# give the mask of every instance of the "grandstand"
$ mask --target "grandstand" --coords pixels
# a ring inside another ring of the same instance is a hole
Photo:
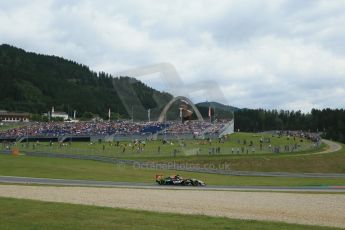
[[[163,110],[158,121],[146,122],[120,121],[106,121],[58,122],[30,122],[21,127],[3,131],[0,131],[0,141],[15,141],[19,142],[28,141],[84,141],[99,140],[110,141],[134,139],[174,139],[216,138],[222,135],[233,133],[233,121],[223,120],[216,120],[212,122],[203,120],[200,113],[188,98],[184,97],[175,97]],[[190,105],[197,115],[198,120],[188,120],[184,121],[180,119],[176,121],[166,121],[166,114],[172,103],[178,100],[182,100]]]
[[[27,138],[38,140],[39,139],[49,141],[49,138],[53,139],[67,137],[72,137],[76,139],[83,137],[90,137],[91,140],[94,137],[102,139],[112,140],[128,138],[133,139],[133,138],[142,139],[151,138],[155,133],[159,136],[171,137],[180,135],[185,137],[196,138],[202,135],[214,135],[221,134],[221,131],[227,123],[226,121],[218,121],[213,123],[196,121],[187,121],[184,123],[177,121],[168,121],[164,123],[160,122],[141,122],[119,121],[115,121],[113,122],[79,122],[75,123],[57,122],[40,122],[30,123],[25,126],[0,132],[0,140],[15,140],[20,142],[27,140]]]

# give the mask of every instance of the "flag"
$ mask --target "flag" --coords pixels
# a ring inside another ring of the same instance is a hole
[[[208,115],[210,120],[210,124],[212,121],[212,116],[211,111],[211,107],[209,107]]]
[[[110,121],[111,114],[111,111],[109,107],[108,116]]]
[[[150,109],[148,109],[148,119],[150,123]]]

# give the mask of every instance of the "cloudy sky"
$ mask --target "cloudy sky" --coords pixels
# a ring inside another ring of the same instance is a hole
[[[0,42],[17,46],[29,51],[60,56],[88,65],[92,70],[103,71],[114,74],[130,69],[162,63],[168,63],[174,66],[180,77],[176,82],[182,81],[181,88],[189,88],[188,95],[196,102],[207,100],[215,100],[238,107],[276,109],[293,109],[308,112],[312,108],[345,108],[345,0],[338,0],[269,0],[265,1],[243,0],[201,0],[175,1],[127,0],[121,1],[43,0],[39,1],[3,0],[0,4]],[[138,78],[151,86],[177,94],[181,94],[162,81],[162,74],[153,74]]]

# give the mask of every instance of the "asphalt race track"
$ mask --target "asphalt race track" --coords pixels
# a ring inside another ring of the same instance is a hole
[[[17,177],[13,176],[0,176],[0,183],[16,184],[35,185],[43,185],[66,186],[74,186],[97,187],[103,187],[126,188],[153,189],[169,189],[192,190],[203,190],[226,191],[266,191],[289,192],[341,192],[341,193],[345,192],[345,186],[315,186],[293,187],[267,186],[214,186],[210,185],[203,187],[193,187],[164,185],[160,186],[154,183],[142,183],[120,182],[104,181],[82,180],[53,179],[49,178]]]

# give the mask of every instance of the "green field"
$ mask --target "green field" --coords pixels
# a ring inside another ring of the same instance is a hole
[[[309,158],[307,154],[319,151],[327,147],[323,144],[316,146],[308,140],[304,139],[288,137],[282,137],[265,134],[261,135],[250,133],[236,133],[231,135],[221,144],[218,140],[214,140],[210,143],[204,140],[176,140],[170,143],[162,144],[162,141],[146,141],[145,145],[141,144],[141,149],[134,145],[133,142],[123,141],[118,143],[114,142],[101,143],[81,142],[55,143],[17,143],[15,147],[20,149],[23,152],[46,152],[109,156],[124,159],[132,159],[153,162],[169,162],[197,164],[204,165],[211,162],[215,168],[226,166],[232,170],[253,171],[275,171],[298,172],[345,172],[343,161],[336,161],[325,164],[316,163],[330,158],[320,159],[315,158],[311,165],[307,164],[303,164],[304,160],[300,156],[305,155],[304,157]],[[273,153],[273,148],[280,146],[281,153]],[[269,143],[265,141],[260,144],[260,139],[266,140],[270,139]],[[220,148],[220,153],[216,153],[216,148]],[[297,149],[291,150],[297,145]],[[283,159],[288,156],[290,159]],[[2,148],[7,147],[2,144]]]
[[[216,229],[248,229],[284,229],[288,230],[297,229],[309,230],[320,229],[337,229],[332,228],[281,223],[275,222],[256,221],[231,219],[227,218],[211,217],[199,215],[187,215],[163,213],[122,209],[71,204],[47,202],[19,199],[5,198],[0,198],[0,217],[1,229],[84,229],[165,229]]]
[[[138,152],[129,147],[129,142],[120,142],[118,147],[115,143],[84,143],[78,142],[66,143],[62,146],[57,143],[50,144],[48,143],[30,143],[27,147],[25,142],[17,145],[21,152],[47,152],[110,156],[123,159],[132,159],[149,162],[162,163],[172,163],[195,165],[202,167],[206,167],[219,168],[240,171],[284,172],[307,172],[330,173],[345,173],[345,148],[335,153],[315,155],[309,154],[320,151],[328,147],[324,145],[315,148],[310,141],[303,139],[303,143],[300,139],[293,140],[293,138],[279,137],[265,134],[264,138],[271,138],[271,146],[291,146],[298,142],[300,146],[300,151],[295,152],[275,153],[268,151],[264,151],[268,143],[263,145],[263,150],[252,153],[232,153],[232,149],[237,149],[244,146],[242,141],[253,142],[253,146],[260,149],[259,142],[261,135],[246,133],[236,133],[226,140],[224,144],[214,141],[210,144],[199,143],[201,141],[194,140],[184,141],[186,147],[181,146],[182,141],[176,141],[172,144],[164,145],[159,141],[146,142],[143,152]],[[208,155],[208,150],[211,148],[221,147],[221,153]],[[177,147],[178,151],[175,157],[171,153]],[[195,151],[200,147],[201,153],[197,155]],[[127,145],[125,152],[121,153],[125,145]],[[160,145],[160,153],[156,152]],[[239,140],[243,144],[238,144]]]
[[[345,148],[335,153],[319,154],[320,155],[305,154],[320,151],[326,146],[312,147],[312,143],[306,140],[297,139],[267,135],[264,138],[271,138],[270,145],[293,145],[296,141],[300,146],[300,152],[280,153],[279,154],[265,151],[252,153],[231,153],[233,147],[242,146],[245,139],[248,145],[252,140],[254,148],[259,146],[261,135],[246,133],[236,133],[223,143],[214,142],[205,144],[195,140],[185,141],[183,146],[177,141],[173,144],[163,145],[158,141],[146,142],[143,152],[139,152],[128,150],[128,145],[125,153],[117,153],[129,142],[120,142],[118,147],[115,143],[68,143],[61,147],[56,143],[51,146],[47,143],[29,143],[29,147],[25,147],[25,143],[17,145],[22,152],[29,151],[66,153],[111,156],[120,158],[135,159],[148,162],[178,163],[200,167],[219,168],[224,168],[229,170],[281,172],[312,172],[335,173],[345,173]],[[275,177],[233,176],[165,170],[164,168],[152,169],[143,169],[129,165],[105,163],[83,160],[36,157],[0,155],[0,175],[54,178],[101,180],[128,182],[153,182],[156,174],[170,175],[181,174],[186,177],[200,178],[210,185],[247,185],[298,186],[321,185],[345,185],[345,178],[297,178]],[[217,154],[185,154],[195,149],[195,145],[205,149],[220,146],[222,150],[230,149],[230,153],[224,152]],[[177,145],[181,151],[174,158],[170,153]],[[157,147],[161,145],[161,152],[157,152]]]
[[[318,173],[345,173],[345,146],[342,144],[342,150],[333,153],[321,154],[301,154],[260,154],[248,156],[243,155],[235,156],[218,156],[180,157],[172,160],[174,161],[172,162],[193,165],[206,165],[211,162],[216,168],[226,167],[232,170],[241,171],[279,172],[295,172]],[[159,162],[169,162],[169,159],[165,158],[158,158],[148,161]]]
[[[23,151],[35,151],[72,153],[76,154],[99,155],[110,156],[122,158],[139,159],[149,159],[164,158],[181,157],[226,155],[224,156],[245,155],[251,156],[253,155],[272,154],[275,147],[280,147],[280,154],[294,152],[305,153],[315,151],[324,147],[323,145],[319,146],[315,146],[312,142],[306,139],[287,137],[280,137],[276,135],[245,133],[236,133],[231,135],[221,144],[218,140],[213,140],[209,142],[205,140],[176,140],[163,144],[161,140],[153,141],[145,141],[145,144],[141,144],[140,147],[132,142],[126,141],[119,142],[118,146],[116,142],[98,143],[84,142],[52,143],[28,143],[18,143],[16,147]],[[216,153],[215,148],[220,148],[220,153]],[[260,143],[260,139],[267,140]],[[298,148],[293,150],[294,146]]]
[[[36,157],[20,156],[4,155],[0,154],[0,175],[9,176],[39,177],[46,178],[78,179],[111,181],[132,182],[141,182],[154,183],[155,174],[171,175],[176,174],[180,174],[186,177],[191,177],[200,179],[211,185],[235,185],[248,186],[252,185],[265,186],[293,186],[332,185],[345,185],[345,178],[308,178],[264,177],[240,176],[231,176],[200,173],[195,173],[167,170],[140,169],[132,166],[119,164],[110,164],[86,160],[66,159],[54,158]]]

